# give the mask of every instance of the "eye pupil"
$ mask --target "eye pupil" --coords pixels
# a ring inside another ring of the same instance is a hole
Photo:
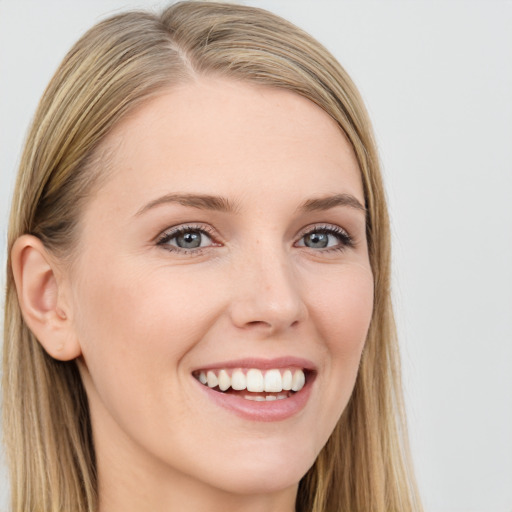
[[[326,233],[314,232],[305,236],[305,240],[304,242],[307,247],[316,248],[324,248],[328,246],[328,236]]]
[[[181,234],[176,237],[176,243],[178,247],[187,249],[196,248],[200,247],[202,235],[198,232],[193,232],[189,231]]]

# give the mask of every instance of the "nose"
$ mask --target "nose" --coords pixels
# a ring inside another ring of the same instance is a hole
[[[271,335],[285,331],[290,328],[296,327],[307,318],[308,312],[300,285],[300,280],[289,257],[283,251],[273,250],[264,250],[261,246],[257,254],[253,252],[250,258],[245,257],[232,277],[233,294],[230,310],[232,322],[236,327],[246,330],[259,331],[264,334]]]

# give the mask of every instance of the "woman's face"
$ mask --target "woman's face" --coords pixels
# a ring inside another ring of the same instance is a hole
[[[313,103],[291,92],[221,80],[203,79],[154,98],[116,128],[105,143],[112,151],[106,180],[83,212],[77,261],[67,280],[74,332],[81,346],[80,368],[89,399],[101,482],[112,473],[141,481],[151,479],[198,484],[234,493],[260,493],[294,488],[325,444],[351,395],[372,312],[373,280],[368,257],[362,184],[354,152],[334,121]]]

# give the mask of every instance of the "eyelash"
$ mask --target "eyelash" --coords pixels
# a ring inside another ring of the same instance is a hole
[[[183,225],[164,232],[157,240],[157,245],[165,248],[166,250],[192,256],[201,254],[205,248],[219,245],[214,242],[214,230],[208,227],[201,225]],[[200,233],[207,236],[213,242],[210,246],[190,249],[178,248],[180,247],[170,245],[169,242],[179,236],[192,232]]]
[[[325,253],[343,251],[347,248],[352,248],[356,245],[353,239],[346,230],[334,225],[315,225],[310,227],[309,227],[301,234],[300,239],[301,240],[308,235],[315,233],[330,235],[336,236],[340,244],[333,247],[320,249],[319,252]],[[303,245],[299,247],[307,247]]]
[[[175,252],[191,256],[200,255],[203,251],[209,247],[221,245],[214,242],[214,231],[207,226],[201,225],[183,225],[166,231],[159,236],[157,240],[157,245],[162,247],[171,252]],[[337,226],[331,225],[314,225],[303,231],[299,239],[301,240],[308,235],[315,233],[330,235],[335,236],[340,244],[329,248],[320,248],[317,252],[328,253],[342,251],[348,248],[353,248],[355,245],[353,238],[343,229]],[[182,248],[168,244],[169,242],[179,236],[192,232],[199,233],[208,237],[213,243],[205,247],[201,247],[189,249]],[[308,248],[304,244],[297,247],[303,247]]]

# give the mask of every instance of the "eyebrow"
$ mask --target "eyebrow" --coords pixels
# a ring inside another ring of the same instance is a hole
[[[137,212],[136,216],[141,215],[150,209],[163,204],[176,203],[189,207],[205,210],[220,211],[230,213],[236,213],[238,210],[238,206],[231,202],[226,198],[219,196],[204,194],[179,194],[171,193],[158,198],[148,203]]]
[[[310,199],[303,203],[298,209],[300,211],[310,212],[315,211],[324,211],[339,206],[346,206],[366,212],[366,209],[356,197],[350,194],[343,193],[341,194],[337,194],[321,198],[316,198]]]
[[[232,202],[227,198],[220,196],[204,194],[182,194],[170,193],[151,201],[141,208],[136,214],[138,216],[155,207],[163,204],[176,203],[189,207],[205,210],[219,211],[229,213],[237,213],[239,209],[238,205]],[[356,197],[350,194],[341,193],[321,198],[313,198],[306,201],[298,207],[298,211],[306,212],[323,211],[331,209],[338,206],[347,206],[361,211],[366,212],[366,209]]]

